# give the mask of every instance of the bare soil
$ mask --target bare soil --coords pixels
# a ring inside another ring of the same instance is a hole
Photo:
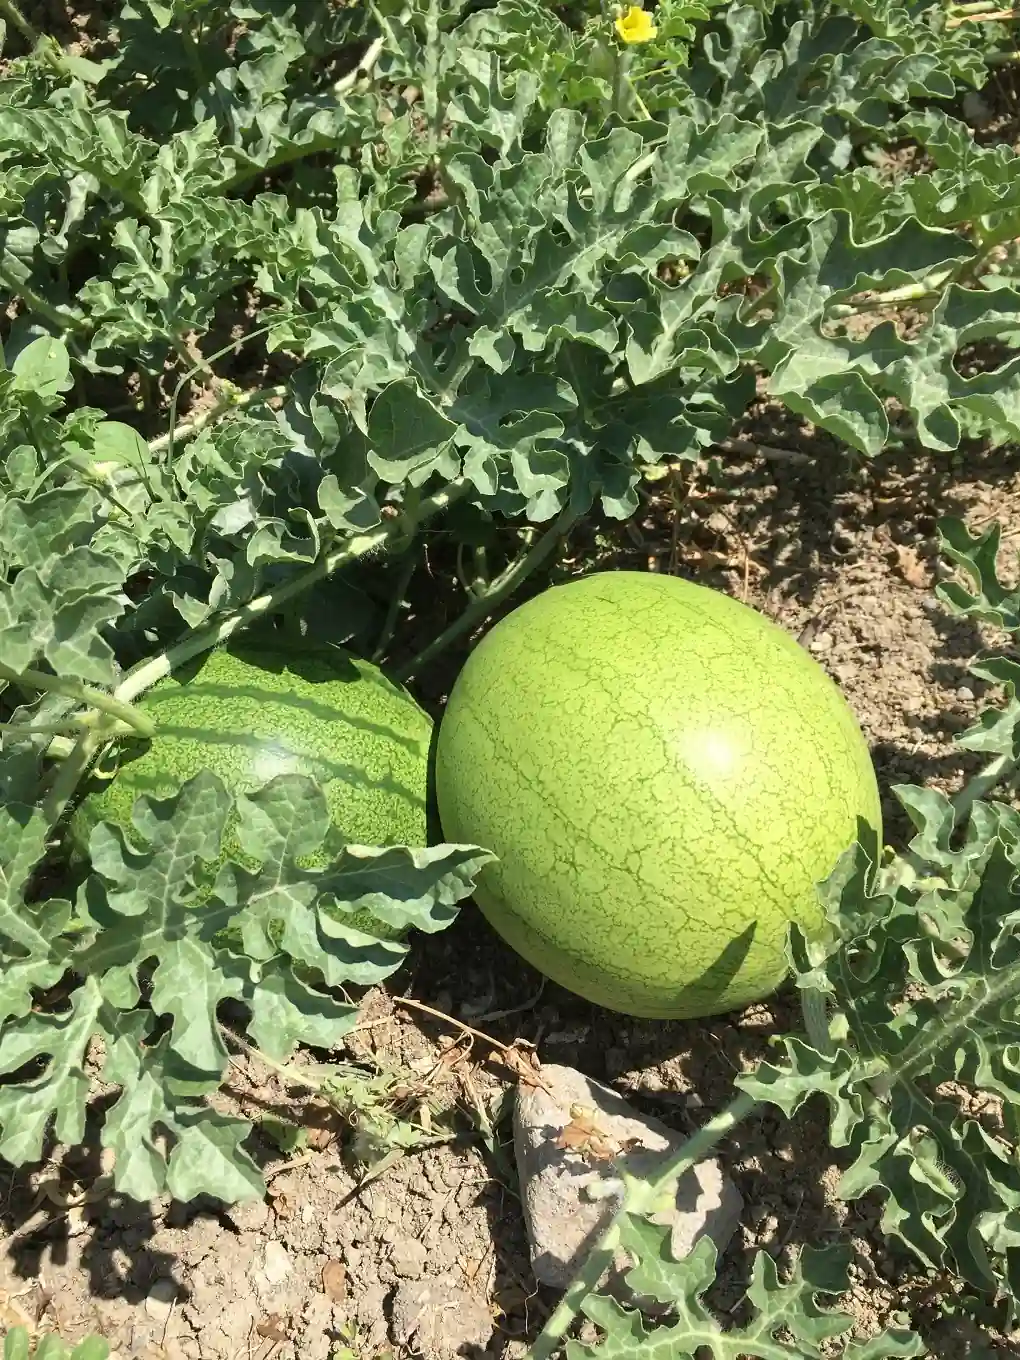
[[[28,1175],[0,1165],[0,1326],[20,1319],[76,1337],[98,1329],[119,1356],[198,1360],[380,1360],[385,1356],[508,1360],[521,1355],[555,1299],[533,1284],[514,1179],[504,1096],[514,1084],[504,1053],[446,1020],[398,1003],[403,996],[458,1019],[522,1054],[575,1065],[675,1126],[691,1128],[728,1100],[733,1075],[766,1052],[770,1036],[798,1026],[792,999],[784,994],[741,1013],[685,1024],[636,1021],[594,1008],[543,981],[501,944],[469,906],[447,934],[415,944],[408,964],[387,986],[366,994],[360,1026],[338,1052],[314,1056],[396,1074],[398,1103],[446,1141],[409,1152],[360,1190],[347,1154],[353,1129],[320,1101],[247,1055],[238,1055],[224,1098],[257,1122],[281,1113],[307,1126],[309,1145],[284,1154],[258,1129],[252,1143],[270,1178],[266,1201],[228,1210],[211,1203],[126,1203],[108,1191],[99,1165],[62,1155]],[[588,524],[565,545],[558,572],[625,567],[690,574],[743,598],[799,637],[841,685],[870,740],[887,801],[887,839],[901,844],[910,829],[890,790],[904,781],[954,788],[974,762],[952,742],[990,698],[966,667],[995,637],[948,615],[936,600],[938,516],[959,514],[975,529],[999,518],[1008,550],[1020,539],[1020,455],[1013,449],[943,458],[903,453],[858,466],[777,411],[762,408],[742,435],[768,445],[772,455],[726,455],[727,490],[681,470],[647,487],[643,509],[630,527]],[[980,1350],[973,1325],[944,1319],[935,1305],[944,1283],[924,1276],[881,1238],[876,1198],[843,1205],[834,1195],[839,1159],[828,1147],[823,1111],[812,1108],[791,1123],[771,1114],[746,1124],[720,1152],[746,1203],[743,1226],[725,1257],[713,1301],[724,1310],[738,1308],[752,1253],[761,1247],[783,1260],[806,1243],[846,1242],[854,1253],[849,1307],[864,1337],[897,1317],[921,1329],[940,1358],[1020,1356],[1020,1347],[987,1331]],[[422,675],[418,693],[437,713],[458,660],[456,654]],[[809,453],[808,462],[775,453]]]

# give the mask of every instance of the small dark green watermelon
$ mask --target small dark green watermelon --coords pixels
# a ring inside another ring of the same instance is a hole
[[[119,826],[132,838],[131,810],[140,794],[164,799],[203,769],[216,773],[232,794],[251,792],[281,773],[303,773],[318,780],[327,798],[337,839],[349,844],[424,846],[427,842],[426,800],[432,722],[405,691],[392,683],[373,665],[334,646],[282,651],[241,641],[210,652],[155,685],[137,704],[158,726],[154,739],[120,744],[113,779],[93,779],[69,826],[76,850],[86,852],[91,829],[102,819]],[[224,854],[245,861],[228,825]]]

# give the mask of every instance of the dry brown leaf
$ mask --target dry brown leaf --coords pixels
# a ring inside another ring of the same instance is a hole
[[[521,1082],[528,1086],[545,1089],[540,1074],[540,1063],[534,1051],[525,1047],[523,1041],[518,1041],[507,1049],[493,1050],[490,1055],[490,1060],[507,1066]]]
[[[597,1160],[610,1160],[620,1152],[621,1146],[598,1126],[596,1111],[574,1103],[570,1108],[571,1119],[556,1139],[556,1146],[574,1151]]]
[[[441,1051],[437,1066],[438,1070],[453,1071],[470,1055],[473,1042],[471,1036],[441,1044]]]
[[[329,1260],[322,1268],[322,1282],[323,1292],[331,1299],[336,1302],[344,1301],[347,1294],[347,1275],[346,1268],[343,1263],[337,1260]]]
[[[269,1192],[273,1203],[273,1207],[277,1215],[282,1218],[288,1218],[292,1216],[293,1212],[293,1207],[289,1198],[283,1190],[274,1191],[271,1186]]]
[[[0,1290],[0,1325],[4,1328],[24,1327],[33,1335],[38,1316],[32,1317],[29,1310],[34,1314],[36,1310],[26,1296],[36,1293],[37,1286],[32,1285],[12,1296],[8,1291]],[[25,1306],[20,1302],[25,1299]]]
[[[287,1329],[288,1319],[274,1312],[261,1322],[257,1324],[255,1330],[260,1337],[279,1343],[283,1343],[289,1339],[289,1334]]]
[[[306,1128],[306,1138],[307,1146],[315,1150],[324,1150],[332,1144],[335,1138],[335,1130],[329,1128],[312,1126]]]
[[[927,568],[914,547],[897,544],[893,544],[897,560],[897,566],[899,573],[908,584],[919,589],[927,588],[929,584],[929,578]]]

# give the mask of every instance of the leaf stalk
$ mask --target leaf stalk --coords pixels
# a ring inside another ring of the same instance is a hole
[[[276,588],[254,599],[216,623],[193,633],[174,646],[134,668],[115,690],[116,697],[122,704],[127,704],[178,667],[218,645],[349,564],[385,546],[394,538],[407,534],[408,526],[398,517],[371,533],[353,538],[343,547],[325,554],[309,568]],[[416,513],[416,522],[420,523],[444,511],[470,491],[471,483],[460,477],[421,502]]]
[[[575,511],[568,506],[561,513],[551,527],[535,541],[528,551],[520,556],[481,593],[476,596],[462,613],[437,637],[408,662],[393,671],[394,678],[403,683],[417,673],[421,668],[449,646],[455,639],[481,622],[539,566],[562,536],[567,533],[578,517]]]
[[[112,696],[79,681],[66,679],[30,668],[19,671],[0,663],[0,679],[21,686],[29,686],[38,690],[62,694],[126,724],[141,737],[150,738],[155,732],[155,723],[122,698]]]

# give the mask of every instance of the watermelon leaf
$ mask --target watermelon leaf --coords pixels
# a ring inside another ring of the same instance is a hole
[[[865,850],[857,846],[827,885],[825,908],[833,933],[828,942],[804,940],[795,930],[791,948],[802,988],[820,991],[830,1009],[829,1038],[822,1048],[788,1036],[779,1046],[784,1057],[736,1080],[739,1089],[792,1115],[811,1094],[822,1094],[830,1107],[830,1138],[850,1155],[838,1192],[849,1200],[874,1190],[883,1195],[883,1231],[899,1238],[930,1268],[948,1267],[978,1288],[1018,1290],[1020,1280],[1010,1247],[1020,1203],[1020,1171],[1006,1148],[945,1091],[946,1083],[969,1082],[1012,1105],[1020,1099],[1020,1079],[1013,1056],[1020,1034],[1014,1015],[1020,988],[1020,942],[1015,931],[1020,899],[1014,889],[1018,844],[1014,815],[1004,809],[1000,820],[985,804],[973,805],[986,834],[971,836],[948,877],[940,853],[926,858],[938,887],[893,865],[873,878]],[[910,848],[922,862],[928,847],[939,844],[927,823]]]
[[[803,1250],[786,1279],[780,1282],[775,1261],[764,1250],[755,1254],[747,1295],[752,1319],[744,1325],[724,1328],[706,1307],[702,1297],[716,1278],[716,1249],[710,1238],[702,1238],[682,1262],[671,1258],[670,1230],[626,1213],[619,1218],[620,1244],[638,1263],[626,1273],[627,1284],[637,1297],[670,1307],[673,1319],[653,1328],[636,1308],[624,1306],[608,1296],[589,1295],[580,1307],[603,1333],[599,1343],[590,1346],[571,1341],[566,1347],[567,1360],[651,1360],[665,1354],[673,1360],[695,1360],[704,1355],[716,1360],[776,1359],[807,1360],[833,1355],[832,1341],[848,1332],[855,1322],[852,1316],[820,1306],[817,1296],[842,1294],[848,1287],[849,1250],[834,1247]],[[851,1343],[838,1352],[845,1360],[886,1360],[923,1354],[926,1348],[919,1337],[906,1330],[893,1330],[862,1343]]]
[[[263,1194],[261,1176],[241,1145],[251,1126],[211,1109],[203,1099],[220,1087],[229,1060],[219,1008],[228,998],[246,1007],[250,1036],[273,1060],[285,1061],[300,1041],[333,1048],[356,1021],[357,1006],[331,994],[333,989],[382,981],[405,959],[411,927],[435,932],[451,924],[489,855],[469,847],[439,846],[424,850],[347,847],[322,869],[301,868],[300,862],[320,850],[331,823],[320,787],[304,775],[282,775],[235,803],[217,776],[203,771],[167,800],[141,796],[134,805],[130,838],[109,822],[95,826],[90,841],[92,868],[72,904],[55,900],[27,910],[21,900],[27,878],[44,853],[49,831],[42,815],[9,805],[0,822],[6,899],[0,899],[0,941],[11,956],[0,983],[0,1073],[11,1078],[0,1087],[0,1155],[17,1164],[40,1158],[49,1127],[62,1142],[80,1142],[95,1071],[121,1092],[105,1119],[102,1140],[114,1153],[117,1189],[142,1200],[166,1191],[186,1201],[203,1192],[231,1200]],[[234,825],[246,864],[223,861],[227,825]],[[38,990],[62,981],[68,995],[40,1005]]]

